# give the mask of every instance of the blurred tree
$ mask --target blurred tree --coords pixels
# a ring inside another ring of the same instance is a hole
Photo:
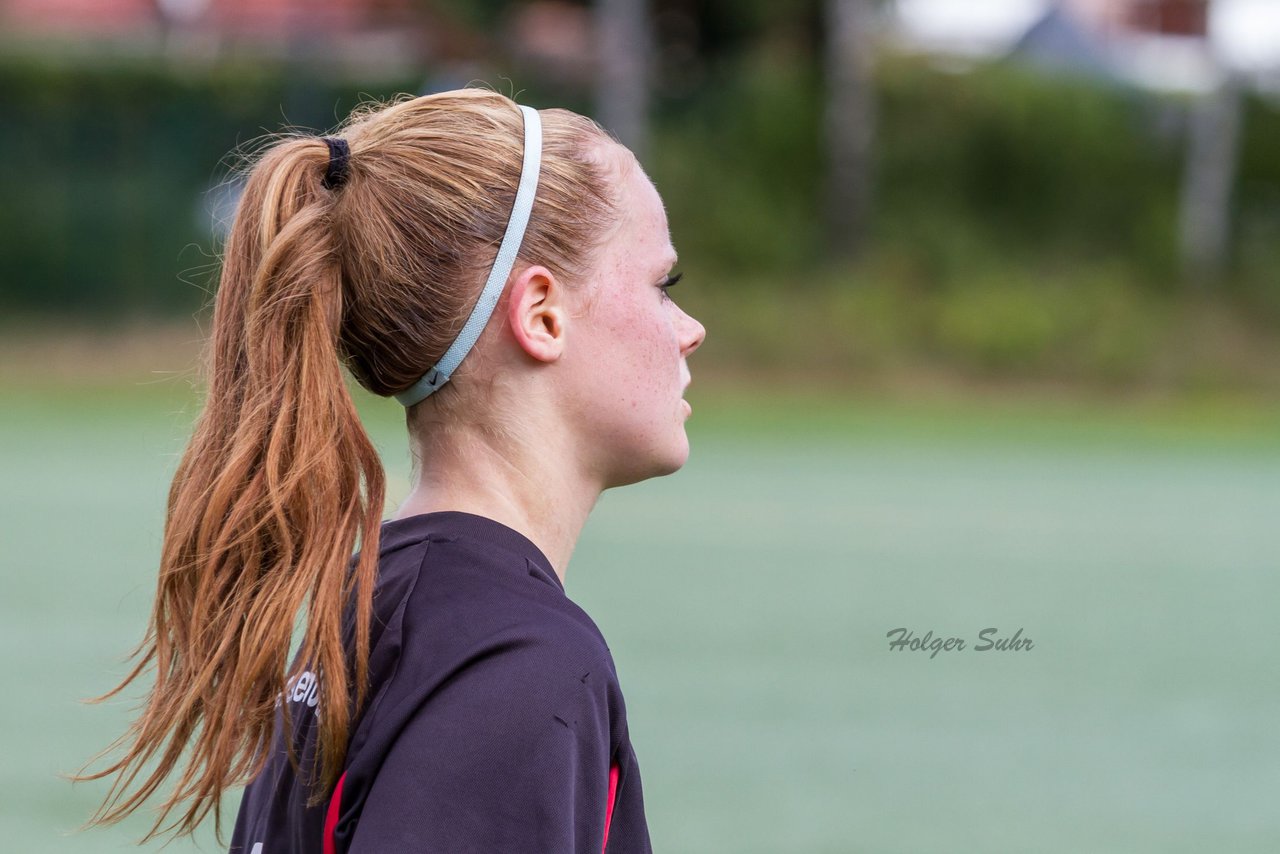
[[[654,41],[648,0],[596,0],[595,10],[598,71],[596,77],[596,118],[639,158],[643,160],[648,136],[651,72],[650,59],[653,53]]]
[[[415,5],[426,12],[444,15],[452,20],[467,24],[473,27],[492,30],[496,28],[513,0],[414,0]]]
[[[877,3],[873,0],[826,0],[826,99],[824,118],[828,176],[826,184],[826,221],[828,253],[833,257],[847,259],[855,257],[865,248],[869,227],[872,190],[872,162],[875,118],[873,32]]]
[[[1242,117],[1242,98],[1239,81],[1227,74],[1222,83],[1213,91],[1199,98],[1189,109],[1186,159],[1180,209],[1180,247],[1184,271],[1193,281],[1202,282],[1218,279],[1225,271],[1230,243],[1231,221],[1230,215],[1232,191],[1235,181],[1240,144]]]

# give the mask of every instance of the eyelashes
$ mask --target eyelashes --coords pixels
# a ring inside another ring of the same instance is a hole
[[[681,280],[684,273],[680,272],[673,275],[668,275],[660,285],[664,292],[675,285]]]

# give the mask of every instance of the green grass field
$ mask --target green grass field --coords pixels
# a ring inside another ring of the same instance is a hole
[[[1280,849],[1280,737],[1280,672],[1273,616],[1280,594],[1280,416],[1253,412],[1235,418],[1016,410],[987,407],[912,407],[798,399],[766,411],[743,396],[699,397],[695,388],[691,462],[680,475],[604,495],[568,570],[567,590],[599,623],[617,660],[642,771],[654,850],[668,854],[870,852],[1272,852]],[[151,597],[165,494],[195,405],[171,383],[83,393],[0,390],[0,560],[4,701],[0,706],[0,823],[8,852],[127,852],[144,823],[74,834],[104,788],[59,780],[124,727],[130,703],[85,707],[76,700],[108,689],[122,672],[121,657],[141,636]],[[366,402],[367,421],[388,462],[393,493],[404,494],[407,464],[396,406]],[[889,650],[886,632],[897,627],[966,639],[967,649],[937,654]],[[988,626],[1034,639],[1032,650],[976,653],[977,633]]]

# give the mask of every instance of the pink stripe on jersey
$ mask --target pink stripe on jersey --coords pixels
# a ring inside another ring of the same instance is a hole
[[[604,842],[602,846],[602,854],[607,847],[607,842],[612,813],[614,807],[615,797],[619,773],[619,766],[615,763],[611,765],[609,777],[609,787],[607,800],[606,819],[604,837]]]
[[[323,854],[336,854],[336,832],[340,811],[341,796],[345,777],[345,773],[339,778],[328,806],[325,819],[323,833]]]

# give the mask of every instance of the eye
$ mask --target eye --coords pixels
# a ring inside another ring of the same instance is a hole
[[[659,286],[662,290],[665,298],[670,298],[667,290],[678,283],[684,274],[681,272],[674,275],[668,275]]]

